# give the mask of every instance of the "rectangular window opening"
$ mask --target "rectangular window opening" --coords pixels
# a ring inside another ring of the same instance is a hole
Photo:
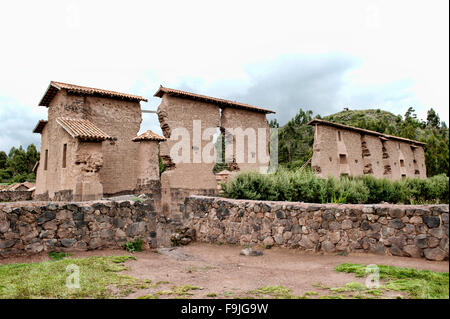
[[[64,144],[63,147],[63,153],[62,164],[62,168],[66,168],[66,158],[67,148],[67,144]]]
[[[341,141],[341,133],[342,132],[338,131],[338,141]]]
[[[340,154],[339,156],[340,164],[347,164],[347,156],[344,154]]]
[[[44,170],[47,170],[48,166],[48,151],[46,148],[45,153],[44,166]]]
[[[400,165],[401,167],[405,167],[405,165],[404,160],[400,160]]]

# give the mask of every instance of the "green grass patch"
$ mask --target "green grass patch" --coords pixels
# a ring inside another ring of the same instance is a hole
[[[62,251],[60,252],[53,251],[48,253],[49,258],[54,261],[60,260],[66,257],[71,256],[71,254]]]
[[[387,282],[378,289],[369,289],[367,293],[378,296],[381,295],[381,290],[388,291],[388,290],[406,292],[410,298],[419,299],[449,299],[449,276],[448,272],[437,272],[426,270],[419,270],[411,268],[405,268],[390,266],[378,265],[380,279],[383,279]],[[354,273],[356,277],[366,277],[366,265],[345,263],[336,267],[335,270],[339,272]]]
[[[148,294],[150,295],[140,296],[136,298],[138,299],[158,299],[158,296],[156,295]]]
[[[265,298],[278,299],[299,299],[300,297],[292,294],[292,292],[290,289],[283,286],[269,286],[265,287],[259,288],[255,290],[248,291],[247,294],[254,295],[255,295],[262,298],[267,297]]]
[[[9,264],[0,266],[0,298],[10,298],[14,299],[29,298],[114,298],[126,295],[130,293],[135,289],[146,287],[145,282],[132,277],[119,274],[120,271],[127,270],[123,263],[127,260],[134,260],[135,258],[131,256],[119,256],[101,257],[95,256],[86,258],[68,258],[57,260],[46,261],[37,263],[19,264]],[[69,265],[75,265],[79,267],[80,288],[75,288],[69,289],[66,285],[66,279],[73,273],[65,271]]]
[[[217,297],[217,294],[215,293],[209,293],[205,296],[208,297]]]

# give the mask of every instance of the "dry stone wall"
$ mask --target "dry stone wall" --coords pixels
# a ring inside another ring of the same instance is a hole
[[[144,202],[136,201],[104,201],[71,203],[39,202],[20,202],[0,204],[0,257],[25,254],[39,253],[45,251],[74,250],[89,250],[107,248],[119,248],[123,243],[140,238],[150,247],[156,247],[156,221],[157,217],[152,199]]]
[[[0,191],[0,202],[7,202],[20,201],[31,200],[32,198],[32,192],[30,191],[18,191],[7,190],[3,191]]]
[[[183,225],[195,229],[198,241],[247,245],[276,246],[331,253],[342,252],[367,252],[384,255],[406,256],[418,258],[422,257],[432,260],[448,260],[448,233],[449,205],[434,205],[410,206],[381,204],[377,205],[352,205],[316,204],[239,200],[200,196],[191,196],[185,199]]]

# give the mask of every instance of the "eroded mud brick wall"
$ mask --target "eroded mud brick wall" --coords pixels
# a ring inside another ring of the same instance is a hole
[[[139,144],[131,141],[137,135],[142,121],[141,110],[139,102],[125,101],[114,99],[87,96],[85,103],[85,107],[88,111],[87,119],[89,120],[109,135],[117,139],[113,142],[107,141],[103,142],[102,150],[104,159],[103,166],[100,171],[100,175],[103,186],[104,196],[134,192],[133,191],[136,185],[138,164],[137,157]]]
[[[108,248],[120,248],[123,243],[139,238],[149,247],[156,247],[156,228],[157,218],[152,200],[148,200],[143,203],[138,201],[134,202],[124,201],[117,202],[113,201],[84,202],[80,203],[53,203],[45,202],[0,204],[0,257],[38,253],[45,251],[51,251],[90,250]]]
[[[76,155],[76,151],[78,147],[78,141],[70,136],[56,121],[56,117],[62,117],[83,118],[84,112],[81,106],[83,103],[83,97],[67,97],[65,93],[61,92],[55,96],[48,110],[48,122],[43,129],[41,141],[40,162],[36,172],[37,176],[35,195],[37,199],[71,199],[73,194],[75,179],[77,172],[75,168]],[[63,149],[65,143],[66,145],[66,168],[63,167]]]
[[[246,245],[277,246],[312,251],[323,251],[328,253],[345,252],[366,252],[383,255],[407,256],[418,258],[422,257],[432,260],[448,260],[449,252],[448,238],[449,230],[449,205],[390,205],[386,204],[366,205],[308,204],[304,203],[237,200],[198,196],[191,196],[186,199],[184,214],[183,225],[195,229],[198,242],[223,243]]]
[[[316,174],[322,177],[348,175],[352,176],[371,175],[380,178],[385,178],[396,180],[406,177],[426,178],[425,156],[423,147],[415,145],[411,143],[381,137],[368,134],[363,134],[355,131],[337,128],[332,126],[317,124],[315,127],[315,132],[312,161],[311,165]]]
[[[269,135],[269,126],[267,122],[265,113],[227,107],[222,110],[221,121],[221,128],[224,129],[226,134],[229,129],[236,129],[236,128],[244,130],[249,129],[254,131],[256,135],[255,147],[248,146],[250,139],[244,136],[243,163],[236,162],[236,165],[230,167],[242,171],[261,171],[266,172],[269,165],[269,152],[268,148],[270,136]],[[233,141],[232,145],[233,147],[227,155],[226,162],[232,162],[237,159],[237,146],[236,136],[232,136]],[[264,152],[261,157],[258,148],[262,146],[258,144],[258,134],[261,134],[261,130],[264,130],[264,148]]]
[[[163,134],[167,140],[160,143],[160,155],[166,168],[161,177],[161,193],[162,211],[165,215],[169,215],[175,217],[180,214],[180,210],[186,196],[193,194],[209,194],[214,195],[216,192],[216,180],[213,172],[213,168],[216,162],[208,163],[203,162],[201,155],[203,149],[210,141],[200,139],[198,145],[193,145],[193,120],[199,120],[201,125],[201,136],[206,128],[217,128],[220,124],[220,108],[215,105],[203,102],[171,96],[164,94],[158,109],[158,116]],[[174,163],[171,157],[170,153],[175,144],[180,143],[181,137],[174,138],[173,133],[176,128],[185,128],[189,134],[188,148],[189,160],[187,163]],[[193,163],[194,156],[200,156],[200,163]]]
[[[109,135],[115,138],[114,142],[109,140],[100,143],[103,160],[102,166],[99,172],[104,194],[106,196],[133,192],[136,186],[137,174],[137,157],[139,144],[131,141],[138,133],[142,119],[139,101],[135,102],[103,97],[76,95],[68,93],[64,90],[59,90],[50,102],[48,109],[48,122],[42,132],[41,158],[37,173],[36,198],[42,199],[71,200],[70,190],[74,190],[74,183],[80,171],[74,164],[83,152],[77,140],[73,138],[56,122],[56,118],[61,117],[87,119]],[[62,167],[63,144],[67,144],[66,157],[67,164],[66,169]],[[96,149],[92,157],[98,157],[99,153]],[[47,155],[47,171],[44,164]]]

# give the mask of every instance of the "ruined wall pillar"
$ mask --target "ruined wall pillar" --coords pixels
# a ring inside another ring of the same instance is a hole
[[[218,128],[220,124],[220,108],[213,104],[170,96],[165,94],[157,111],[162,131],[167,140],[160,143],[160,155],[166,168],[161,177],[161,210],[164,215],[173,218],[179,218],[181,214],[185,197],[193,194],[204,195],[214,195],[217,191],[217,183],[213,171],[215,164],[215,158],[209,162],[204,155],[212,154],[214,148],[210,131]]]

